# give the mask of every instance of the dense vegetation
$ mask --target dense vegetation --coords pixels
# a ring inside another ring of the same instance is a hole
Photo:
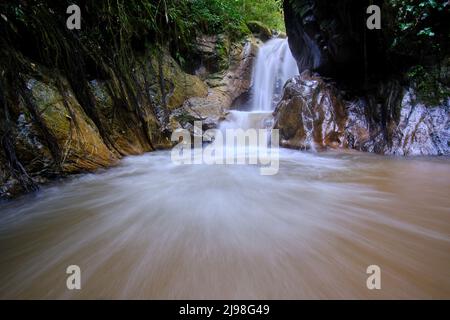
[[[33,1],[19,1],[1,2],[0,7],[2,30],[1,38],[10,40],[17,44],[34,39],[35,43],[27,49],[37,48],[42,62],[50,57],[61,57],[59,54],[70,41],[75,40],[82,50],[109,57],[119,54],[131,45],[154,44],[170,44],[174,46],[188,46],[198,33],[213,34],[225,33],[236,40],[249,32],[245,22],[253,20],[263,21],[271,29],[284,29],[280,0],[227,0],[131,0],[78,1],[82,14],[82,29],[76,33],[65,30],[66,8],[75,1],[66,0],[58,1],[35,0]]]
[[[249,33],[246,22],[254,20],[261,21],[273,29],[283,30],[282,0],[131,0],[75,1],[82,9],[82,29],[78,31],[70,31],[65,28],[66,9],[73,1],[29,0],[31,1],[5,1],[0,4],[0,28],[1,54],[5,69],[18,70],[23,66],[16,53],[22,54],[35,61],[51,67],[55,67],[68,73],[80,72],[80,77],[110,77],[111,68],[123,72],[133,64],[133,53],[151,47],[168,46],[176,59],[181,62],[189,59],[192,44],[199,33],[208,34],[226,34],[232,39],[238,39]],[[449,3],[444,0],[387,0],[378,2],[383,3],[383,32],[387,43],[386,48],[391,56],[400,57],[393,63],[406,62],[407,74],[420,91],[426,91],[435,95],[434,103],[448,93],[445,88],[448,84],[448,57],[450,38],[449,32],[450,24],[448,17]],[[294,3],[303,2],[290,0]]]
[[[407,76],[416,88],[420,99],[429,104],[437,104],[444,98],[450,96],[450,58],[450,17],[449,13],[450,5],[448,1],[442,0],[389,0],[393,19],[392,24],[391,45],[390,50],[394,53],[406,58],[412,65],[407,72]]]
[[[288,34],[294,43],[293,51],[302,55],[307,62],[311,60],[315,50],[315,58],[320,59],[313,68],[322,75],[331,77],[354,88],[360,88],[364,91],[378,87],[378,83],[397,77],[407,85],[415,86],[422,101],[431,105],[441,103],[444,98],[449,96],[450,76],[450,3],[445,0],[342,0],[338,1],[316,0],[284,0]],[[367,30],[366,25],[367,16],[366,8],[373,4],[381,7],[381,30]],[[315,46],[316,50],[303,49],[309,46],[303,39],[302,34],[306,33]]]
[[[180,62],[189,60],[191,48],[198,34],[215,34],[224,33],[232,40],[237,40],[249,33],[246,22],[252,20],[261,20],[272,28],[282,28],[283,24],[281,5],[279,0],[144,0],[123,0],[81,1],[63,0],[55,1],[43,0],[7,1],[0,3],[0,59],[2,79],[0,88],[14,93],[19,86],[17,74],[32,73],[30,65],[24,62],[24,58],[58,71],[68,79],[78,98],[87,109],[86,113],[92,112],[93,108],[86,80],[96,78],[117,79],[122,101],[139,101],[132,89],[131,69],[135,62],[135,55],[146,50],[158,50],[163,47],[169,48],[173,56]],[[75,2],[81,9],[81,30],[70,30],[66,29],[67,7]],[[11,97],[4,94],[6,100]]]

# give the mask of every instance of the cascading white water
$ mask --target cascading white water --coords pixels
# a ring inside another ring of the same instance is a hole
[[[285,82],[299,73],[296,62],[290,51],[287,39],[281,39],[277,38],[270,40],[260,48],[254,65],[252,79],[252,111],[260,110],[265,111],[272,111],[276,102],[276,98],[280,95]]]
[[[234,128],[247,129],[251,128],[256,129],[267,128],[271,127],[272,118],[271,114],[282,92],[282,89],[286,81],[299,73],[296,62],[290,51],[287,39],[276,38],[270,40],[259,49],[253,68],[252,78],[251,101],[251,112],[246,112],[242,111],[232,110],[226,120],[221,124],[220,129]]]
[[[274,38],[270,40],[259,49],[253,68],[252,79],[251,99],[252,105],[250,111],[231,110],[226,119],[220,126],[221,131],[228,129],[269,129],[267,136],[266,146],[270,144],[271,135],[270,130],[273,126],[273,119],[272,112],[281,95],[283,86],[288,79],[298,74],[298,68],[295,60],[290,51],[287,39]],[[228,151],[235,156],[238,155],[243,156],[247,156],[247,148],[241,146]],[[251,146],[257,149],[259,146]]]
[[[257,129],[268,129],[272,127],[272,121],[270,113],[262,111],[250,111],[252,112],[240,111],[235,110],[230,112],[229,116],[227,117],[227,121],[224,121],[221,125],[221,129],[246,129],[250,128]]]

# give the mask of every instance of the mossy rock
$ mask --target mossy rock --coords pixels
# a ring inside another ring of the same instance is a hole
[[[270,28],[258,21],[249,21],[248,20],[247,25],[250,31],[257,37],[264,41],[266,41],[272,38],[273,34]]]
[[[229,60],[231,45],[230,39],[227,35],[223,34],[215,35],[208,35],[202,34],[197,36],[196,41],[194,45],[196,54],[201,62],[201,64],[206,70],[208,74],[217,72],[225,70],[229,67]]]
[[[36,103],[37,111],[42,117],[43,124],[55,139],[61,151],[62,166],[63,171],[67,173],[85,171],[91,171],[101,167],[106,167],[115,163],[117,159],[113,153],[107,148],[100,135],[97,128],[92,121],[84,112],[78,102],[70,91],[66,91],[66,96],[64,99],[57,89],[51,84],[32,79],[27,84]]]
[[[426,68],[420,65],[417,65],[408,70],[407,77],[415,89],[418,100],[428,106],[435,106],[444,104],[450,96],[450,88],[442,82],[437,80],[442,77],[441,70],[436,66]],[[447,66],[450,66],[450,58],[447,62]],[[444,67],[443,70],[448,70],[448,67]]]
[[[165,85],[165,91],[166,95],[165,99],[165,103],[168,109],[172,110],[181,106],[187,98],[196,97],[205,97],[208,93],[208,88],[204,82],[199,77],[185,73],[174,59],[170,55],[168,52],[164,51],[163,53],[155,53],[163,55],[159,60],[157,56],[152,56],[152,64],[154,70],[161,70]],[[158,60],[162,61],[162,65],[160,69]],[[159,97],[162,101],[161,92],[158,92]]]

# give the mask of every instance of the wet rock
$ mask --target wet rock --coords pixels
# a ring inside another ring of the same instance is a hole
[[[385,129],[382,124],[373,121],[368,117],[367,112],[368,107],[367,103],[362,100],[349,103],[346,136],[350,147],[359,150],[386,154],[412,156],[419,155],[449,155],[450,128],[449,115],[450,107],[449,102],[440,106],[426,106],[418,102],[412,89],[404,91],[401,103],[400,115],[398,120],[392,120],[388,122]]]
[[[51,175],[51,171],[57,171],[56,164],[49,149],[45,144],[37,127],[33,122],[29,114],[21,103],[19,107],[20,112],[17,118],[15,127],[11,129],[12,138],[15,142],[15,152],[19,155],[22,162],[26,163],[26,169],[30,172],[35,172],[37,171]]]
[[[34,79],[30,79],[27,84],[37,107],[37,111],[41,116],[44,125],[55,139],[61,153],[61,165],[63,173],[70,173],[84,171],[91,171],[102,167],[106,167],[112,165],[117,161],[117,157],[108,149],[99,133],[97,128],[92,121],[84,112],[78,102],[70,91],[66,91],[66,97],[63,97],[57,89],[50,83],[45,83]]]
[[[240,43],[235,43],[230,46],[229,69],[209,75],[206,80],[209,89],[207,95],[188,98],[181,107],[172,112],[170,117],[171,121],[171,130],[182,127],[190,130],[193,121],[202,121],[206,129],[217,127],[220,121],[224,119],[226,113],[229,109],[235,99],[249,91],[251,85],[252,69],[255,56],[261,42],[257,39],[253,37],[249,37]],[[181,118],[181,121],[176,120]],[[192,121],[185,121],[189,119]]]
[[[343,147],[345,144],[344,134],[346,117],[343,103],[338,97],[336,90],[318,77],[312,76],[308,73],[303,73],[302,75],[289,80],[285,86],[283,96],[274,113],[275,117],[275,128],[280,129],[280,144],[286,147],[304,149],[320,149],[326,147]]]
[[[440,106],[429,107],[420,103],[414,102],[414,94],[409,90],[403,99],[402,106],[401,117],[392,144],[391,148],[386,148],[385,153],[405,155],[444,155],[449,153],[450,129],[449,115],[450,105],[448,104]]]
[[[38,185],[49,181],[57,177],[72,173],[91,171],[113,165],[117,162],[117,155],[108,149],[93,122],[84,112],[65,81],[60,83],[61,91],[42,69],[38,80],[34,78],[29,78],[26,83],[26,88],[21,94],[16,105],[11,106],[9,111],[10,123],[14,124],[7,132],[5,138],[2,142],[2,156],[0,156],[0,165],[3,172],[0,178],[1,185],[0,192],[0,198],[7,198],[16,196],[22,193],[35,190]]]
[[[448,155],[450,142],[450,124],[449,120],[450,98],[445,104],[438,106],[426,106],[418,102],[412,89],[406,90],[392,86],[388,95],[394,97],[397,92],[401,98],[398,105],[394,102],[389,106],[389,98],[385,104],[375,103],[369,98],[359,98],[352,101],[344,101],[337,90],[330,84],[325,83],[319,76],[312,76],[306,71],[300,76],[293,78],[286,84],[283,96],[274,113],[275,117],[275,127],[280,130],[281,145],[292,148],[307,149],[319,149],[327,147],[336,148],[350,148],[358,150],[383,154],[412,156],[417,155]]]
[[[113,145],[113,150],[118,152],[121,155],[136,155],[153,149],[145,135],[147,135],[135,113],[131,110],[127,110],[124,105],[119,105],[115,104],[108,90],[109,81],[92,80],[89,84],[94,96],[102,121],[104,127],[107,132],[109,139]],[[150,126],[154,126],[157,120],[150,118],[145,120]],[[158,132],[149,132],[150,136],[157,138]]]

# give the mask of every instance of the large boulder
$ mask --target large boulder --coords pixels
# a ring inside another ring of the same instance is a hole
[[[1,142],[2,148],[2,154],[0,160],[3,173],[0,178],[0,197],[12,197],[24,192],[35,190],[39,184],[44,183],[56,177],[72,173],[92,171],[114,165],[118,159],[118,155],[108,148],[94,123],[86,114],[74,96],[67,83],[63,78],[58,85],[45,72],[41,72],[39,77],[28,79],[21,95],[21,99],[16,100],[17,104],[10,106],[8,112],[9,129],[2,129],[6,133]]]
[[[283,96],[275,111],[275,128],[280,130],[281,145],[287,147],[301,149],[320,149],[326,147],[341,147],[345,146],[345,125],[346,119],[344,107],[344,103],[339,99],[336,91],[332,86],[325,83],[321,78],[313,76],[306,72],[299,76],[288,81],[285,87]]]

